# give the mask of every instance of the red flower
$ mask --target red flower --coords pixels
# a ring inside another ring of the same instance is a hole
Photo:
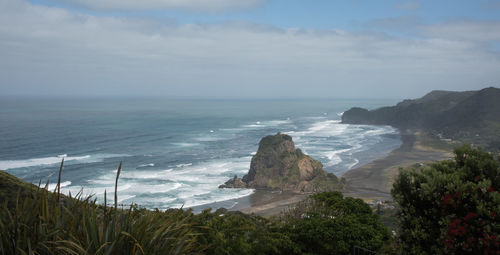
[[[491,212],[490,214],[492,218],[496,218],[497,214],[496,212]]]
[[[480,178],[479,174],[478,176],[475,176],[475,180],[479,180]]]
[[[450,194],[445,194],[444,198],[443,199],[443,206],[445,206],[449,203],[451,198],[452,198],[452,195]]]
[[[452,245],[450,241],[448,240],[446,240],[445,244],[447,244],[445,245],[449,247],[447,248],[452,248]]]
[[[488,188],[488,192],[492,192],[495,191],[493,187],[489,187],[491,188]]]
[[[483,233],[483,236],[486,242],[487,241],[491,238],[490,237],[487,233]]]
[[[466,221],[472,218],[478,217],[477,216],[477,214],[472,212],[470,212],[465,216],[464,220]]]

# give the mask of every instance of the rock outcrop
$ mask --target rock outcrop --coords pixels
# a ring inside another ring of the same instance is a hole
[[[223,184],[218,187],[220,188],[247,188],[247,183],[243,182],[242,179],[238,178],[235,174],[234,178],[230,179]]]
[[[339,182],[336,176],[323,170],[322,164],[318,161],[304,154],[300,149],[296,149],[291,137],[286,134],[279,134],[267,136],[260,141],[258,151],[252,158],[249,172],[241,179],[236,176],[219,187],[222,188],[245,188],[266,189],[289,190],[301,192],[315,192],[335,190],[339,188]]]

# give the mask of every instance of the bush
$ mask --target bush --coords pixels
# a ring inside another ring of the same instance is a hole
[[[402,171],[394,184],[392,192],[394,198],[399,205],[400,236],[404,251],[413,254],[498,254],[500,237],[500,176],[500,170],[498,162],[490,154],[467,145],[460,148],[455,149],[455,159],[444,161],[431,165],[420,170],[411,169]]]
[[[340,192],[325,192],[313,195],[308,199],[300,203],[294,208],[283,214],[281,218],[283,223],[282,230],[296,244],[298,252],[295,254],[350,254],[354,245],[360,246],[377,252],[389,238],[388,230],[381,224],[377,215],[373,214],[371,208],[360,199],[356,199],[348,197],[344,198]]]

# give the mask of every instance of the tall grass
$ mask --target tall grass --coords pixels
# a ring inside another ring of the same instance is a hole
[[[106,192],[104,205],[98,205],[92,195],[84,196],[82,190],[78,194],[65,196],[60,194],[60,186],[64,160],[60,164],[58,183],[53,192],[40,185],[31,187],[26,197],[17,195],[14,208],[5,201],[0,211],[0,254],[4,255],[11,254],[189,254],[202,253],[205,248],[195,241],[198,233],[192,213],[173,209],[162,212],[157,210],[153,211],[141,209],[132,204],[127,210],[118,208],[117,190],[119,177],[122,167],[121,162],[117,172],[114,193],[114,207],[107,207],[106,202]]]

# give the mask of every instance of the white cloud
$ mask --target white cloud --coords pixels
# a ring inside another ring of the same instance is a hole
[[[39,6],[17,1],[0,1],[0,93],[69,94],[110,94],[145,95],[294,97],[320,96],[329,97],[368,97],[413,96],[435,89],[470,89],[499,84],[500,57],[491,54],[478,42],[441,36],[429,36],[418,39],[395,38],[383,34],[355,33],[339,30],[328,31],[278,28],[261,25],[240,23],[208,25],[178,25],[164,24],[149,20],[111,17],[100,17],[78,14],[62,9]]]
[[[462,20],[458,20],[456,21],[452,21],[441,24],[432,25],[423,27],[420,29],[423,34],[430,37],[444,38],[448,39],[457,40],[474,41],[479,42],[500,41],[500,21],[484,21]]]
[[[168,9],[184,9],[200,11],[219,11],[229,9],[235,9],[252,8],[264,2],[264,0],[63,0],[51,0],[66,4],[70,4],[98,10],[138,10],[161,9],[165,10]]]

